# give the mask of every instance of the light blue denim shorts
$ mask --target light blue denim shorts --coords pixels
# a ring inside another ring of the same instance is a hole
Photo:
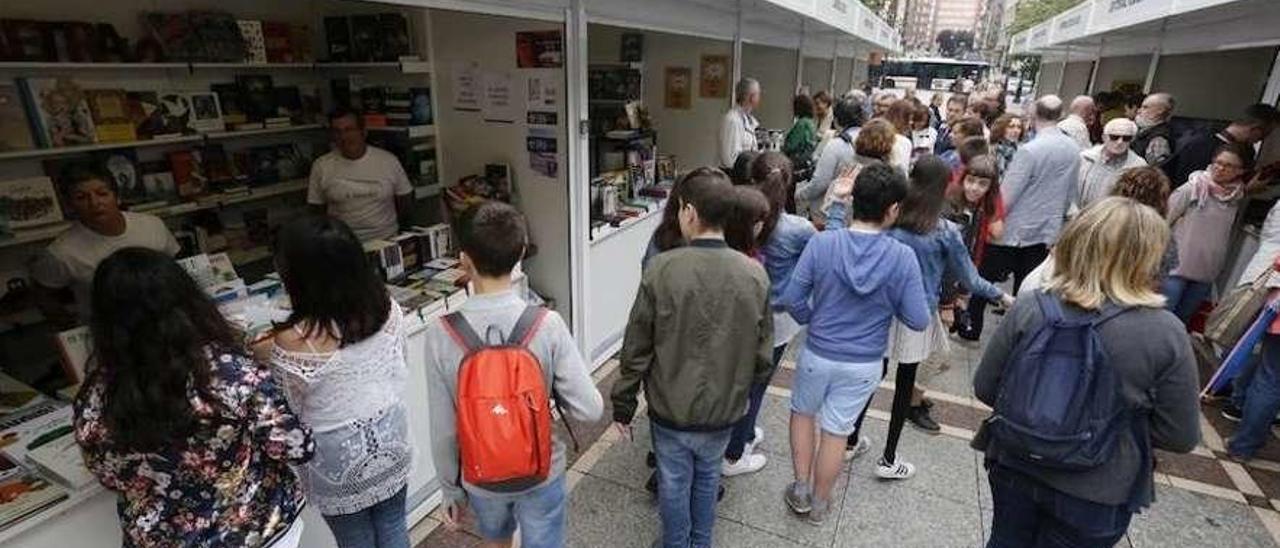
[[[792,385],[791,410],[797,414],[816,417],[823,432],[839,436],[847,436],[854,431],[857,418],[880,382],[883,370],[882,362],[878,360],[863,362],[845,362],[830,360],[817,355],[806,346],[801,352],[797,364],[797,370]]]

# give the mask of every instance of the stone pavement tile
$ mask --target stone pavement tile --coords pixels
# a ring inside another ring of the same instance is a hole
[[[567,546],[582,548],[649,548],[658,536],[660,528],[657,512],[647,492],[631,489],[597,477],[585,476],[571,494],[567,508]]]
[[[889,481],[874,479],[875,483],[902,485],[943,497],[951,501],[973,507],[977,506],[977,481],[980,465],[976,458],[977,452],[970,448],[966,441],[946,436],[924,434],[908,424],[904,429],[897,450],[898,458],[915,465],[917,475],[907,480]],[[884,449],[884,433],[888,426],[882,426],[883,430],[875,436],[872,451],[853,465],[853,473],[859,477],[874,478],[875,464]],[[868,423],[886,425],[883,421],[868,419]],[[857,494],[851,489],[850,495],[851,499]]]
[[[807,545],[758,529],[730,520],[719,518],[715,526],[714,537],[715,545],[730,548],[803,548]]]
[[[646,456],[651,446],[647,417],[639,416],[632,422],[634,441],[630,442],[619,440],[613,444],[589,471],[588,475],[609,480],[615,483],[637,490],[642,490],[652,470],[647,466]]]
[[[870,478],[855,476],[850,484],[834,545],[838,547],[867,546],[920,547],[975,547],[982,541],[973,503],[962,503],[914,488],[906,483],[888,485]]]
[[[1220,463],[1215,459],[1189,454],[1179,454],[1156,450],[1157,471],[1173,476],[1234,490],[1237,488]]]
[[[762,403],[761,411],[757,418],[757,426],[765,431],[765,439],[756,452],[762,452],[770,459],[770,463],[784,460],[789,461],[790,457],[789,427],[790,415],[790,398],[766,394]]]
[[[789,459],[776,459],[758,473],[725,479],[726,495],[716,509],[719,516],[801,543],[829,547],[836,530],[836,517],[849,480],[848,473],[842,473],[836,482],[833,492],[834,508],[831,518],[821,528],[811,525],[792,514],[784,503],[782,495],[785,489],[794,480],[794,473]]]
[[[1275,542],[1250,506],[1176,488],[1157,485],[1157,501],[1141,515],[1135,515],[1129,530],[1129,537],[1136,548],[1149,548],[1171,546],[1212,546],[1216,548],[1255,547],[1273,547]]]
[[[417,548],[470,548],[479,546],[481,542],[480,538],[464,531],[449,531],[443,527],[439,527],[433,531],[422,543],[418,544]]]
[[[570,419],[569,421],[572,431],[578,442],[578,450],[575,451],[574,445],[565,429],[564,421],[556,419],[553,423],[553,429],[557,437],[564,442],[566,449],[566,462],[572,465],[580,457],[582,453],[588,451],[591,447],[612,424],[612,404],[610,394],[613,384],[617,379],[619,374],[616,370],[596,384],[597,388],[603,396],[604,409],[601,420],[588,422],[582,422]]]

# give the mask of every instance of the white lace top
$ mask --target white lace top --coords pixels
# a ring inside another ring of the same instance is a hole
[[[278,377],[282,379],[292,409],[313,429],[316,446],[315,457],[305,465],[304,480],[309,498],[323,515],[349,514],[360,511],[395,495],[406,483],[412,456],[402,395],[407,376],[402,310],[393,300],[386,322],[378,332],[362,341],[330,352],[304,352],[287,350],[274,343],[271,349],[271,364]]]

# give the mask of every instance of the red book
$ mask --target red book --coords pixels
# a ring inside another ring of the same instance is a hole
[[[292,63],[296,61],[292,44],[292,30],[290,24],[279,22],[270,22],[264,21],[262,25],[268,63]]]
[[[199,163],[194,153],[189,150],[180,150],[167,153],[167,156],[179,196],[184,200],[192,199],[205,193],[207,180]]]

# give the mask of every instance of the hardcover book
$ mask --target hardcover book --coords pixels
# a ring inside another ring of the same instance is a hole
[[[250,166],[251,178],[254,183],[260,185],[280,182],[281,178],[278,162],[278,148],[274,146],[263,146],[250,148]]]
[[[202,168],[199,164],[196,155],[189,150],[170,151],[167,156],[179,198],[186,200],[193,199],[205,193],[207,188],[206,179]]]
[[[125,91],[121,89],[92,89],[86,91],[86,97],[95,128],[98,141],[104,143],[132,142],[138,140],[137,132],[128,114],[128,99]]]
[[[0,86],[0,152],[26,150],[34,148],[36,144],[32,136],[30,124],[27,117],[21,94],[17,87],[5,84]]]
[[[238,20],[237,23],[241,36],[245,44],[245,54],[244,61],[247,63],[253,63],[260,64],[267,63],[267,53],[263,29],[262,22],[257,20]]]
[[[416,126],[433,124],[433,113],[431,99],[431,89],[426,87],[415,87],[409,89],[411,119],[410,124]]]
[[[271,63],[291,63],[295,62],[291,40],[292,31],[289,24],[280,22],[272,22],[268,21],[262,23],[266,51],[267,61]]]
[[[93,25],[85,22],[72,21],[49,24],[47,28],[52,32],[57,59],[61,62],[93,62],[93,47],[95,31]]]
[[[274,117],[285,117],[289,119],[291,123],[301,123],[303,116],[303,111],[302,96],[298,86],[282,86],[272,88],[272,97],[275,108],[275,113]]]
[[[410,38],[407,19],[400,13],[387,13],[379,16],[378,20],[381,27],[382,48],[381,55],[377,60],[384,61],[398,61],[400,57],[410,55],[412,51],[412,44]]]
[[[132,149],[118,149],[97,154],[94,159],[99,171],[111,177],[116,187],[121,203],[127,206],[147,202],[148,198],[138,165],[136,155]]]
[[[231,160],[222,145],[218,144],[205,145],[192,150],[196,163],[202,168],[207,191],[222,191],[235,185]]]
[[[190,99],[186,93],[176,92],[164,92],[159,95],[159,103],[164,120],[163,135],[180,135],[192,132],[193,111]]]
[[[192,60],[228,63],[239,63],[245,59],[245,43],[235,17],[228,13],[217,11],[194,11],[189,14],[191,27],[197,36],[197,49]]]
[[[0,530],[67,498],[67,492],[49,481],[29,472],[25,471],[0,482],[0,493],[5,494],[0,499]]]
[[[164,160],[141,162],[139,166],[143,185],[148,202],[174,202],[177,198],[177,191],[170,163]]]
[[[221,84],[214,84],[210,86],[212,92],[217,95],[217,99],[221,110],[223,121],[234,129],[236,125],[248,122],[248,117],[244,107],[239,85],[223,83]]]
[[[236,82],[240,87],[244,109],[250,121],[260,121],[275,116],[276,111],[273,94],[273,81],[270,75],[253,74],[255,75],[240,75],[236,76]]]
[[[54,79],[18,79],[38,114],[37,122],[43,142],[52,147],[59,147],[92,144],[97,140],[92,118],[83,90],[73,80],[66,78]]]
[[[314,61],[314,55],[310,27],[306,25],[289,25],[290,33],[290,44],[292,48],[293,56],[293,62],[302,63],[309,63]]]
[[[345,62],[351,60],[351,32],[348,17],[324,17],[325,36],[327,48],[327,54],[329,62]]]
[[[351,61],[366,62],[378,61],[383,59],[383,41],[380,36],[381,24],[377,15],[358,15],[350,17],[351,29]]]
[[[156,92],[148,91],[142,92],[126,92],[126,99],[127,115],[133,127],[137,139],[142,140],[157,138],[169,138],[181,136],[181,128],[168,128],[165,110]]]
[[[32,178],[15,179],[0,181],[0,201],[8,204],[9,227],[15,229],[33,227],[62,221],[63,217],[58,195],[50,177],[30,177]]]
[[[216,132],[226,130],[222,112],[217,94],[213,92],[195,92],[188,95],[192,112],[190,127],[199,132]]]
[[[153,40],[160,45],[164,58],[173,61],[198,61],[203,55],[203,48],[200,43],[200,38],[192,27],[191,21],[186,13],[147,12],[142,15],[143,26]]]
[[[13,19],[0,20],[0,32],[4,33],[6,41],[9,45],[9,57],[17,61],[50,62],[57,61],[56,51],[52,33],[48,23],[37,21]]]

